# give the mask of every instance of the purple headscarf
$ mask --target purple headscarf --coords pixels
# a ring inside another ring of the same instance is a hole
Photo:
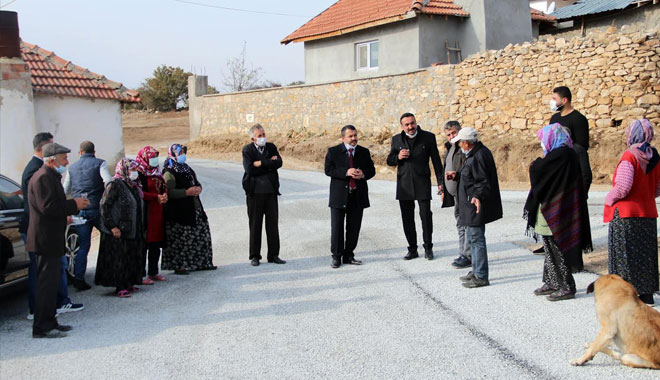
[[[653,149],[650,144],[654,137],[654,133],[653,128],[649,120],[645,119],[638,119],[640,120],[635,120],[630,123],[626,130],[628,149],[635,157],[643,171],[646,173],[647,167],[653,155]]]
[[[544,127],[537,132],[537,135],[542,144],[544,152],[546,155],[550,152],[560,147],[567,146],[572,149],[573,143],[569,130],[565,127],[558,123],[552,124]]]

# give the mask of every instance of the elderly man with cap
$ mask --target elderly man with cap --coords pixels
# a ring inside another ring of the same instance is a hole
[[[70,326],[60,325],[56,318],[56,297],[61,268],[61,258],[65,252],[65,233],[68,217],[89,205],[89,200],[82,198],[67,200],[61,183],[62,175],[66,170],[68,163],[67,153],[71,150],[56,143],[48,143],[43,148],[44,165],[32,176],[28,186],[28,195],[30,219],[28,228],[26,249],[38,255],[36,301],[34,313],[33,338],[56,338],[66,336],[63,332],[71,330]]]
[[[475,288],[489,285],[488,274],[488,261],[485,234],[485,225],[501,218],[503,213],[497,173],[494,159],[490,150],[479,141],[475,128],[462,128],[457,135],[451,141],[452,145],[457,143],[466,158],[464,165],[456,175],[459,176],[457,196],[457,205],[459,212],[458,224],[467,227],[466,233],[470,244],[472,260],[472,270],[467,275],[460,278],[466,288]]]

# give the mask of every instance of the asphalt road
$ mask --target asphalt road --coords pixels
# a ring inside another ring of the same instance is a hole
[[[96,287],[82,294],[71,290],[73,299],[86,305],[85,311],[61,315],[60,322],[75,327],[66,339],[36,340],[31,338],[31,323],[25,319],[27,302],[24,293],[0,300],[0,379],[313,379],[318,378],[351,379],[658,379],[658,371],[628,369],[603,354],[584,367],[571,367],[567,361],[582,354],[584,343],[592,340],[599,331],[592,295],[585,295],[586,286],[597,277],[587,273],[576,274],[578,298],[553,304],[531,293],[540,284],[543,257],[533,255],[514,242],[525,240],[522,212],[525,192],[503,192],[505,219],[487,226],[491,287],[465,290],[457,278],[468,271],[450,268],[457,251],[455,223],[452,209],[441,209],[439,200],[433,202],[436,260],[402,261],[406,248],[393,182],[369,181],[372,207],[365,212],[361,239],[356,254],[366,265],[330,269],[329,235],[328,180],[322,173],[281,170],[280,234],[285,265],[263,264],[256,268],[249,266],[247,218],[244,195],[240,186],[242,170],[238,164],[190,160],[204,186],[203,201],[210,219],[217,271],[194,273],[189,276],[168,275],[169,282],[146,287],[128,300],[111,296],[111,289]],[[590,208],[594,243],[604,245],[608,227],[601,222],[603,193],[591,193]],[[92,254],[87,279],[92,282],[96,257]]]

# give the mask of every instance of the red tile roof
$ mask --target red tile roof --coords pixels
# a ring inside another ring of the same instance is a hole
[[[56,55],[51,51],[46,50],[32,44],[21,42],[21,48],[22,58],[26,63],[30,70],[31,81],[34,94],[69,96],[89,98],[118,100],[127,103],[137,103],[141,101],[139,92],[125,88],[121,83],[109,80],[103,76],[89,71],[85,68],[76,65]]]
[[[281,43],[299,42],[336,36],[354,31],[385,24],[413,17],[420,13],[425,14],[464,17],[469,17],[469,13],[451,0],[428,0],[425,6],[423,0],[339,0],[334,4],[283,39]],[[540,12],[536,13],[532,10],[531,14],[533,21],[554,22],[554,17],[546,15]]]
[[[335,35],[404,19],[410,11],[413,16],[417,13],[426,13],[440,15],[466,17],[470,15],[460,7],[454,4],[452,0],[432,0],[424,7],[422,1],[400,0],[340,0],[292,33],[281,41],[284,45],[293,41],[297,42],[308,39],[322,38],[327,34],[336,32]]]
[[[545,22],[552,23],[557,21],[555,17],[548,14],[546,14],[538,10],[531,8],[530,8],[532,20],[535,21]]]

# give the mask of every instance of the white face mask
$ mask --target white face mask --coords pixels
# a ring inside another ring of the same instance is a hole
[[[261,138],[256,138],[256,142],[257,146],[262,147],[264,147],[266,144],[266,137],[259,137]]]
[[[557,102],[553,99],[550,100],[550,105],[551,111],[555,112],[557,111],[561,111],[561,109],[565,106],[563,105],[557,105]]]
[[[129,173],[129,179],[133,181],[134,181],[138,178],[138,174],[139,175],[137,171],[133,171]]]

